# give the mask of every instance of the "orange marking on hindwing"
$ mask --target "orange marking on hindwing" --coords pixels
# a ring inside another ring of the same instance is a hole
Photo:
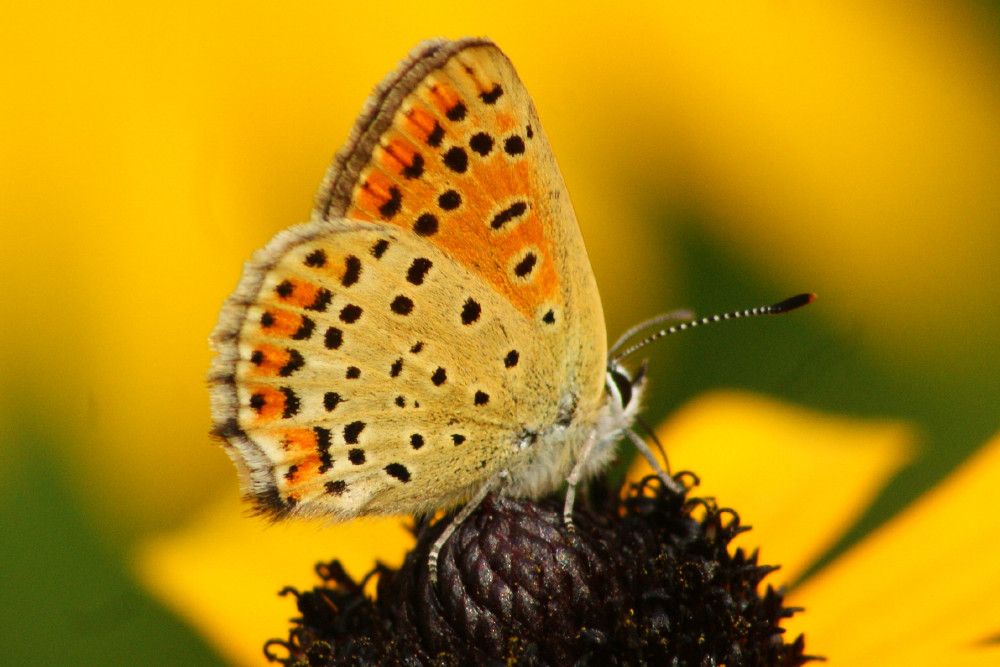
[[[291,353],[285,349],[271,345],[261,344],[254,349],[251,358],[251,365],[252,373],[256,375],[273,376],[277,376],[279,372],[289,361],[291,357]]]
[[[297,487],[308,483],[316,479],[320,474],[319,470],[321,463],[318,456],[313,456],[303,459],[291,465],[282,476],[285,483],[285,488]]]
[[[304,309],[321,310],[325,309],[324,301],[328,302],[330,297],[328,293],[324,294],[324,288],[302,279],[292,278],[286,278],[278,283],[273,289],[273,296],[282,303]]]
[[[265,311],[262,315],[259,321],[261,331],[269,336],[290,338],[302,328],[304,321],[304,316],[296,313],[275,308],[272,308]]]
[[[314,430],[306,428],[297,428],[295,429],[285,429],[281,431],[279,441],[283,449],[288,452],[294,454],[301,454],[315,452],[317,445],[317,437]]]
[[[286,398],[284,393],[277,389],[266,386],[256,386],[251,388],[251,394],[249,405],[258,420],[272,420],[282,416],[286,408]]]

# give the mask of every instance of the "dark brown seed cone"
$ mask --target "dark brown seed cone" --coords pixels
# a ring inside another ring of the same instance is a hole
[[[575,512],[576,531],[568,531],[561,520],[562,496],[558,494],[539,502],[489,496],[454,534],[441,553],[438,588],[431,588],[427,565],[428,550],[451,517],[420,527],[417,544],[398,571],[377,566],[368,576],[379,575],[376,600],[363,595],[364,580],[355,583],[336,561],[316,566],[323,583],[307,592],[285,589],[297,596],[299,613],[287,641],[271,640],[264,648],[270,660],[294,667],[337,665],[465,665],[469,664],[568,665],[799,665],[808,661],[802,636],[787,644],[778,623],[797,611],[783,606],[782,594],[769,586],[759,595],[758,584],[776,568],[757,564],[757,555],[728,550],[729,541],[744,530],[735,512],[718,509],[712,501],[674,493],[653,476],[631,486],[625,498],[595,487]],[[678,481],[693,480],[693,476],[677,475]]]

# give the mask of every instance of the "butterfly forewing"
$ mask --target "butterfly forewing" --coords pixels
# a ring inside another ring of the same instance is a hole
[[[601,394],[606,347],[603,314],[594,278],[565,185],[530,97],[509,60],[495,45],[482,39],[422,44],[373,94],[374,105],[362,116],[347,147],[336,159],[318,196],[317,215],[384,221],[423,236],[469,268],[538,325],[539,339],[561,363],[569,388],[579,384],[583,406],[596,405]]]

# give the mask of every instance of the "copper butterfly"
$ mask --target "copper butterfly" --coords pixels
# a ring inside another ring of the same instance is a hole
[[[245,494],[263,514],[351,518],[361,515],[423,513],[468,503],[458,522],[490,491],[522,497],[539,497],[570,481],[565,517],[569,521],[575,483],[603,469],[622,435],[627,435],[656,464],[645,443],[630,430],[644,385],[642,374],[631,375],[616,361],[609,362],[602,304],[567,190],[531,99],[507,57],[488,39],[423,42],[377,87],[320,187],[311,221],[281,232],[247,264],[238,287],[226,303],[211,339],[216,351],[211,373],[214,427],[238,469]]]

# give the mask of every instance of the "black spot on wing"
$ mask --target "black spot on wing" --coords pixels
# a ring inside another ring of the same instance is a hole
[[[389,241],[385,239],[379,239],[371,248],[371,255],[377,259],[380,259],[383,255],[389,246]]]
[[[363,312],[362,308],[354,304],[346,304],[341,310],[339,316],[342,321],[349,324],[353,324],[355,322],[362,316]]]
[[[332,411],[344,400],[339,393],[333,391],[324,393],[324,406],[327,411]]]
[[[517,135],[513,135],[504,140],[504,151],[511,156],[515,156],[523,154],[525,150],[525,144],[523,139]]]
[[[526,278],[533,270],[537,262],[537,256],[532,252],[528,252],[514,268],[514,274],[520,278]]]
[[[413,231],[420,236],[429,236],[434,234],[438,231],[439,223],[437,217],[429,213],[422,213],[413,224]]]
[[[299,328],[293,333],[292,338],[296,340],[306,340],[310,338],[314,329],[315,325],[314,321],[308,317],[302,316]]]
[[[280,368],[278,372],[281,377],[288,377],[301,368],[304,364],[304,357],[296,350],[288,347],[286,350],[289,356],[288,361]]]
[[[266,398],[262,393],[253,393],[249,400],[249,407],[259,414],[267,403]]]
[[[438,196],[438,204],[443,210],[447,210],[449,211],[457,209],[461,204],[462,199],[459,193],[453,189],[450,189]]]
[[[421,285],[428,272],[434,264],[427,258],[418,257],[413,260],[407,272],[406,278],[409,283],[416,285]]]
[[[300,409],[300,399],[290,387],[281,387],[280,390],[284,397],[284,406],[282,416],[283,418],[288,419],[296,415]]]
[[[317,290],[314,301],[305,307],[308,310],[319,312],[325,312],[333,296],[329,290],[325,288],[321,288]]]
[[[496,214],[493,218],[490,224],[491,228],[495,230],[499,230],[507,223],[522,216],[526,213],[528,207],[526,202],[522,201],[517,201]]]
[[[444,129],[436,120],[434,127],[428,135],[426,140],[427,144],[433,147],[438,147],[441,145],[444,135]]]
[[[315,249],[306,256],[304,261],[305,265],[314,268],[320,268],[325,266],[327,259],[325,251],[322,249]]]
[[[412,158],[411,162],[402,171],[403,176],[408,179],[415,179],[420,177],[424,171],[425,161],[422,155],[418,153],[415,153]]]
[[[467,108],[463,102],[458,102],[446,111],[446,116],[449,120],[457,122],[463,120],[467,114]]]
[[[349,287],[357,283],[361,275],[362,265],[360,259],[353,255],[348,255],[345,259],[345,271],[341,283],[345,287]]]
[[[461,320],[464,325],[470,325],[477,321],[480,317],[482,308],[480,304],[471,297],[469,297],[463,306],[461,314]]]
[[[479,98],[485,103],[489,105],[494,105],[503,94],[502,87],[498,84],[494,84],[492,88],[488,91],[479,94]]]
[[[468,167],[468,156],[465,150],[459,146],[454,146],[444,153],[444,164],[451,170],[457,173],[464,173]]]
[[[379,206],[379,215],[383,220],[388,221],[398,214],[402,207],[402,194],[398,187],[392,185],[389,189],[389,198]]]
[[[397,463],[391,463],[384,468],[386,473],[404,483],[410,482],[411,476],[409,470],[403,464]]]
[[[342,330],[336,327],[329,327],[324,337],[324,344],[327,349],[339,349],[343,342],[343,334]]]
[[[332,468],[333,460],[330,453],[330,449],[332,442],[332,435],[330,429],[318,426],[313,428],[317,441],[317,448],[320,461],[319,472],[324,473]]]
[[[399,315],[408,315],[414,310],[414,304],[411,298],[404,295],[397,295],[390,304],[390,309],[395,313]]]
[[[488,133],[482,132],[478,132],[471,137],[469,143],[471,149],[478,154],[483,157],[487,156],[492,151],[494,144],[494,139]]]
[[[354,421],[344,426],[343,434],[345,443],[350,444],[357,444],[361,433],[362,433],[366,426],[365,422],[361,421]]]

